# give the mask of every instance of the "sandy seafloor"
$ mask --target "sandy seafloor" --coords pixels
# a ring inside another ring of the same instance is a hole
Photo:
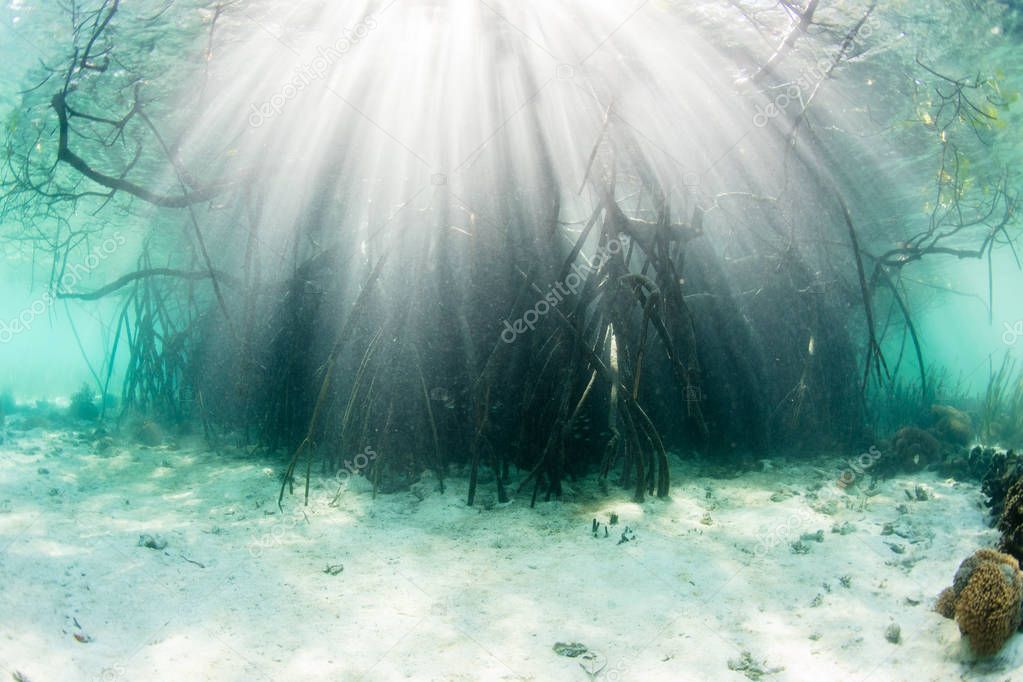
[[[542,681],[831,680],[1023,680],[1023,635],[1016,635],[994,659],[972,662],[953,623],[930,609],[964,557],[998,537],[987,525],[978,486],[923,474],[880,482],[870,496],[834,485],[844,466],[837,457],[800,465],[769,459],[756,470],[731,478],[713,477],[707,467],[675,458],[671,499],[634,504],[624,490],[603,494],[594,480],[575,482],[562,501],[530,505],[525,493],[506,505],[493,504],[493,483],[481,485],[483,507],[465,507],[466,480],[448,479],[444,494],[428,479],[409,491],[372,498],[362,485],[352,485],[332,507],[333,479],[314,478],[308,508],[296,497],[286,497],[284,514],[277,510],[278,479],[271,462],[235,451],[215,456],[198,441],[176,447],[114,446],[101,453],[81,432],[14,429],[0,448],[0,678],[35,682],[189,680],[243,681],[530,680]],[[558,643],[583,643],[589,659],[557,655],[552,648]],[[621,521],[593,538],[592,519],[606,522],[613,510]],[[168,543],[163,550],[138,545],[145,534]],[[902,641],[891,643],[885,633],[895,623]],[[619,543],[626,525],[635,539]]]

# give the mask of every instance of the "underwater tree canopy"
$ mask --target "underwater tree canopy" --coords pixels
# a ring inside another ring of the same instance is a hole
[[[493,557],[467,537],[493,538],[509,563],[541,561],[544,579],[646,580],[616,562],[669,567],[665,595],[719,596],[702,578],[743,570],[837,583],[812,600],[858,598],[890,654],[908,632],[841,576],[758,564],[818,551],[817,523],[871,547],[860,560],[892,567],[893,602],[931,600],[956,576],[935,613],[915,609],[932,679],[959,679],[975,656],[1001,655],[998,680],[1023,660],[1015,638],[1023,595],[1016,530],[1016,449],[1023,447],[1023,229],[1019,209],[1023,163],[1023,5],[1015,0],[588,0],[9,0],[0,9],[2,153],[0,169],[0,426],[0,523],[0,575],[79,570],[96,550],[54,551],[44,563],[11,543],[58,501],[140,540],[115,550],[185,575],[197,572],[251,587],[241,600],[265,601],[257,573],[276,585],[314,556],[313,581],[346,580],[357,600],[391,589],[343,567],[397,562],[419,592],[434,598],[403,528],[428,529],[439,565],[464,560],[477,586]],[[386,655],[323,657],[314,628],[273,656],[248,658],[259,629],[212,635],[234,653],[191,657],[193,679],[759,679],[840,679],[863,674],[822,622],[804,633],[785,619],[783,601],[760,606],[763,637],[779,629],[824,652],[828,668],[789,649],[764,650],[752,635],[706,668],[699,654],[599,641],[602,629],[565,620],[537,650],[501,629],[493,608],[471,617],[448,595],[433,616],[455,619],[494,660],[478,669],[464,650],[445,657],[424,639],[392,668]],[[31,662],[16,651],[56,652],[45,616],[12,649],[0,642],[0,670],[17,679],[181,679],[163,666],[184,659],[176,649],[148,644],[143,657],[96,650],[131,637],[93,635],[77,597],[57,617],[82,651]],[[507,620],[530,632],[529,614],[558,599],[499,579],[468,601],[526,595]],[[244,563],[210,557],[210,542],[274,536]],[[635,582],[633,600],[666,619],[650,636],[681,616]],[[874,672],[883,680],[918,674],[899,654]],[[544,533],[581,565],[540,559]],[[343,637],[398,627],[366,614]],[[692,551],[706,555],[707,575],[677,568]],[[164,635],[202,640],[220,620]],[[635,616],[612,607],[602,615],[630,631]],[[958,629],[970,655],[941,654]],[[993,530],[970,494],[991,505]],[[303,618],[275,600],[283,622]],[[731,630],[730,617],[717,616],[710,630]]]

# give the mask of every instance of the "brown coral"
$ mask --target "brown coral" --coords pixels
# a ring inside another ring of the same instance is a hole
[[[968,446],[972,440],[974,431],[972,421],[969,415],[953,407],[942,405],[932,405],[931,412],[935,419],[934,432],[944,441],[962,446]]]
[[[998,528],[1002,533],[1000,549],[1018,559],[1023,558],[1023,476],[1008,489],[1005,498],[1004,508],[998,521]]]
[[[1023,601],[1023,575],[1015,557],[988,549],[982,549],[962,562],[956,574],[953,585],[942,592],[934,609],[945,617],[955,619],[960,631],[977,654],[984,656],[995,654],[1010,636],[1019,628],[1021,621],[1021,605]]]
[[[992,549],[985,548],[978,550],[971,556],[961,563],[954,578],[952,589],[957,598],[965,588],[973,573],[980,564],[985,562],[1004,563],[1019,569],[1018,563],[1013,557]]]
[[[947,619],[954,619],[955,613],[956,594],[953,588],[947,588],[939,594],[934,610]]]
[[[939,460],[941,455],[941,443],[930,433],[915,426],[906,426],[899,430],[894,437],[894,447],[897,458],[897,470],[902,471],[918,471]]]

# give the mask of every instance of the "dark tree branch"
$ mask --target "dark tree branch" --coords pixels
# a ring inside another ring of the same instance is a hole
[[[168,268],[149,268],[151,269],[140,270],[123,276],[111,283],[91,292],[76,293],[70,292],[57,292],[57,299],[70,299],[94,301],[102,298],[138,280],[153,277],[172,277],[188,281],[200,281],[206,279],[215,279],[229,282],[232,278],[225,273],[217,271],[213,272],[207,271],[186,271]]]
[[[165,195],[154,192],[142,186],[127,180],[102,173],[91,167],[88,163],[69,148],[69,109],[63,93],[58,93],[51,101],[51,105],[58,115],[59,131],[57,160],[69,165],[91,180],[109,189],[126,193],[158,206],[172,208],[181,208],[208,201],[226,189],[226,183],[217,183],[179,195]]]

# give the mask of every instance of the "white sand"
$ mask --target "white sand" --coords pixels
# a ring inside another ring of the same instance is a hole
[[[118,448],[99,455],[72,434],[37,430],[10,434],[0,450],[0,675],[10,680],[16,671],[31,682],[171,680],[370,680],[586,680],[579,659],[555,655],[554,643],[585,643],[603,669],[593,680],[746,680],[738,661],[746,651],[768,680],[1005,680],[1023,677],[1014,670],[1023,660],[1023,637],[1017,635],[995,659],[972,664],[954,624],[930,610],[962,559],[997,538],[986,525],[978,486],[941,481],[930,474],[882,482],[873,497],[839,492],[833,515],[814,511],[806,493],[816,480],[829,494],[842,467],[836,459],[825,471],[774,462],[770,469],[728,480],[707,477],[697,465],[676,462],[671,500],[632,504],[621,490],[604,497],[593,482],[578,483],[564,501],[529,508],[526,494],[487,510],[465,507],[466,481],[449,480],[445,494],[372,496],[347,489],[337,507],[328,506],[336,486],[329,480],[314,481],[309,508],[298,497],[286,498],[285,513],[276,512],[277,478],[267,462],[192,449]],[[622,519],[607,538],[590,536],[591,519],[606,520],[613,509]],[[140,534],[161,535],[168,543],[164,551],[138,546]],[[806,540],[807,554],[795,553],[789,544],[820,529],[824,541]],[[909,502],[904,493],[921,483],[935,498]],[[887,642],[884,631],[893,622],[901,627],[902,643]],[[617,545],[624,525],[635,531],[635,540]],[[327,565],[344,565],[338,576],[325,573]],[[884,523],[894,523],[895,534],[881,535]],[[793,495],[772,502],[771,494],[787,491]],[[831,531],[848,522],[846,535]],[[481,494],[493,498],[492,483]]]

